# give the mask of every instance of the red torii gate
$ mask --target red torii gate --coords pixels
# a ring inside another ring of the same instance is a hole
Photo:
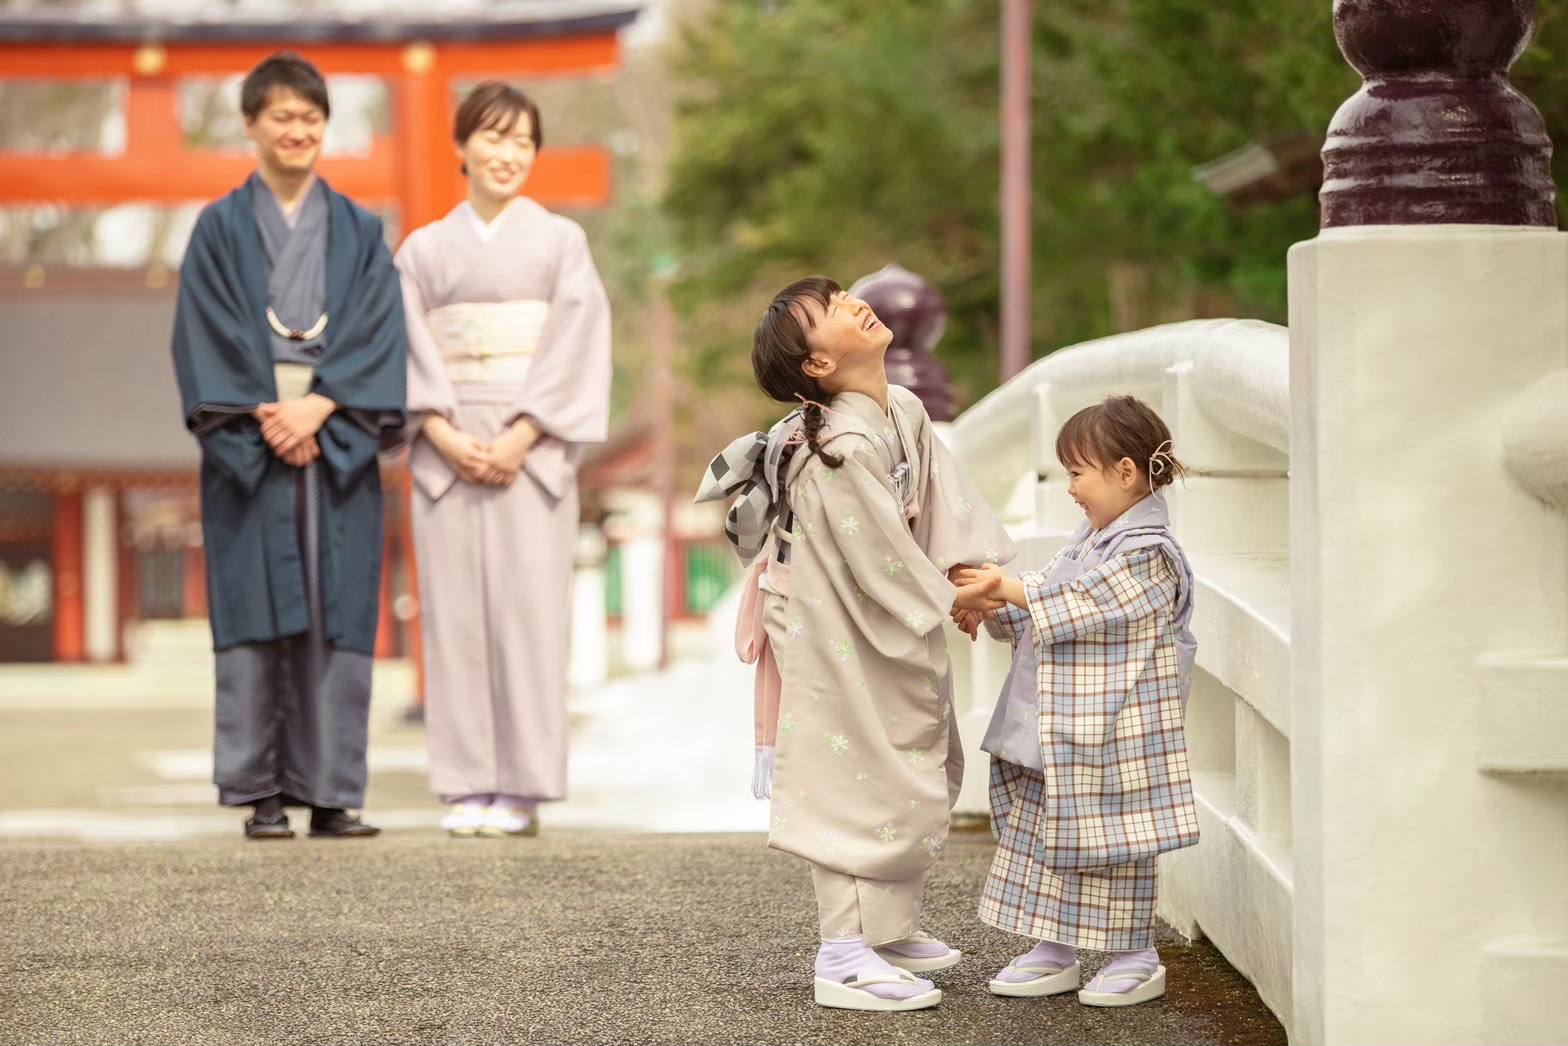
[[[377,138],[368,157],[325,157],[320,170],[339,190],[370,206],[396,204],[405,232],[442,216],[461,195],[461,179],[449,148],[454,81],[611,72],[620,62],[616,30],[636,17],[639,4],[587,3],[582,17],[557,16],[548,20],[460,20],[444,23],[155,24],[0,21],[0,78],[69,81],[125,80],[126,146],[118,156],[85,151],[63,154],[0,152],[0,205],[39,203],[78,207],[141,203],[179,203],[212,199],[240,183],[255,165],[249,152],[186,148],[180,127],[177,88],[180,78],[227,76],[244,72],[274,50],[298,49],[327,74],[379,76],[391,87],[394,133]],[[599,207],[610,201],[610,161],[600,147],[550,147],[541,153],[529,183],[529,194],[550,207]]]
[[[337,188],[370,207],[396,207],[404,234],[442,216],[464,193],[449,137],[457,81],[609,73],[620,64],[618,30],[636,18],[642,4],[629,0],[580,0],[529,18],[514,7],[502,17],[461,18],[438,23],[391,19],[374,23],[327,19],[290,22],[85,22],[66,19],[0,18],[0,79],[64,82],[125,81],[125,146],[119,153],[0,151],[0,206],[47,205],[81,208],[140,203],[168,205],[212,200],[242,182],[255,165],[250,150],[188,148],[180,126],[179,80],[242,74],[271,52],[299,50],[327,75],[370,75],[387,82],[393,111],[393,132],[375,138],[368,156],[323,158],[319,170]],[[54,547],[56,660],[83,660],[85,624],[80,484],[68,474],[57,491]],[[528,195],[551,207],[594,208],[611,199],[611,160],[602,148],[550,146],[541,153],[529,180]],[[382,641],[386,641],[390,600],[384,591]],[[418,627],[410,635],[417,661]]]

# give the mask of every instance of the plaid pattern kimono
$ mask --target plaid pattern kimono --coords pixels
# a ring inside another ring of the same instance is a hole
[[[1028,612],[1008,607],[997,613],[997,624],[1019,637],[1027,629],[1036,650],[1042,773],[998,758],[991,773],[993,826],[1000,842],[981,903],[981,919],[1004,930],[1083,947],[1123,950],[1146,947],[1151,937],[1156,885],[1155,854],[1195,843],[1199,832],[1182,727],[1182,682],[1176,647],[1175,610],[1180,582],[1165,548],[1144,546],[1117,554],[1070,581],[1045,586],[1043,573],[1024,572]]]

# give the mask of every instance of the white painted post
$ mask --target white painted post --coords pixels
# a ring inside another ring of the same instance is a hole
[[[572,596],[572,620],[568,677],[571,687],[588,690],[601,684],[607,679],[608,639],[604,563],[607,544],[598,526],[586,524],[579,526]]]
[[[635,670],[649,670],[658,667],[661,653],[661,632],[663,625],[664,541],[659,533],[644,530],[621,544],[623,649],[622,656],[626,667]]]
[[[117,498],[114,490],[94,486],[83,493],[83,568],[84,640],[86,659],[92,662],[113,662],[118,654],[118,532]]]

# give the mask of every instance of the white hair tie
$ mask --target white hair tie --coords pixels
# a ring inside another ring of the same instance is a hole
[[[1172,454],[1173,446],[1172,441],[1168,439],[1160,444],[1149,458],[1147,465],[1150,487],[1150,493],[1157,499],[1164,502],[1155,483],[1155,478],[1163,475],[1174,462]]]

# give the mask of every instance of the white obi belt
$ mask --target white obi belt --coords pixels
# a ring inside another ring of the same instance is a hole
[[[491,303],[457,303],[428,312],[426,321],[445,362],[449,379],[455,384],[522,384],[538,350],[541,333],[549,314],[549,303],[540,299]]]

